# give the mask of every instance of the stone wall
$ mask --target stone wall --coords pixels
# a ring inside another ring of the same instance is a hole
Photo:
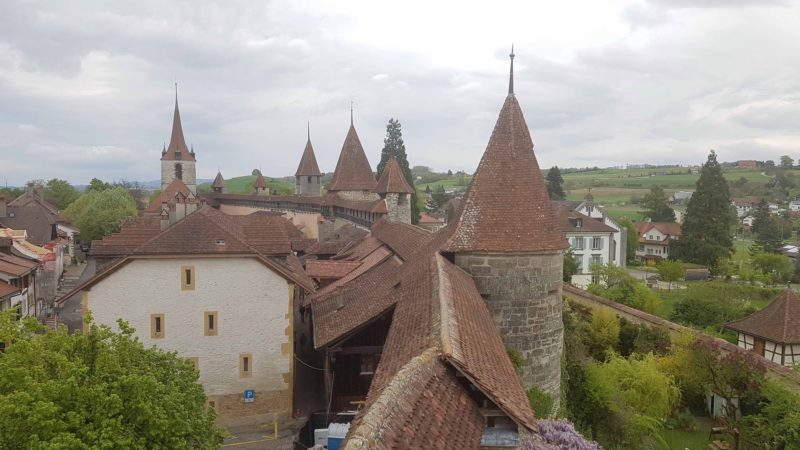
[[[555,411],[560,403],[561,357],[563,345],[562,300],[562,279],[563,253],[557,252],[544,254],[456,254],[455,263],[472,275],[478,289],[485,301],[506,346],[517,351],[524,361],[521,373],[522,383],[527,388],[535,385],[552,396],[555,402]]]
[[[386,203],[388,211],[387,218],[389,221],[397,223],[404,223],[411,224],[410,194],[387,193],[385,196]]]
[[[304,196],[315,196],[317,197],[321,195],[321,176],[297,176],[295,186],[295,193]],[[309,177],[312,181],[308,182]]]
[[[345,199],[353,201],[374,201],[379,199],[380,197],[377,193],[370,191],[336,191],[336,194]]]
[[[161,189],[164,190],[175,178],[175,164],[182,164],[182,180],[192,192],[196,194],[196,162],[184,160],[179,161],[167,160],[161,160]]]

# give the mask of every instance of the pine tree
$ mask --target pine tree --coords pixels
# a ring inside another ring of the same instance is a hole
[[[409,185],[414,191],[411,196],[411,220],[414,224],[418,223],[420,214],[416,191],[413,178],[407,158],[405,146],[403,141],[400,121],[390,118],[386,128],[386,136],[381,155],[381,159],[377,167],[377,177],[379,178],[391,157],[395,158],[401,167],[404,176]]]
[[[649,218],[653,222],[673,222],[676,220],[674,212],[668,205],[666,196],[663,190],[660,186],[653,186],[648,194],[645,195],[642,202],[642,206],[645,208],[644,215]]]
[[[563,179],[560,170],[557,166],[553,166],[548,172],[546,176],[546,183],[550,200],[564,200],[565,194],[563,187]]]
[[[781,232],[776,218],[771,215],[768,203],[762,198],[755,208],[753,213],[754,219],[752,231],[755,238],[754,242],[749,251],[754,255],[761,252],[775,252],[782,244]]]
[[[730,213],[730,198],[728,185],[722,174],[721,167],[717,160],[716,153],[712,150],[702,168],[700,177],[696,184],[696,190],[688,203],[686,216],[682,228],[682,235],[680,239],[671,241],[670,258],[705,265],[711,268],[715,268],[720,258],[729,258],[733,250],[732,238],[730,232],[733,218]]]

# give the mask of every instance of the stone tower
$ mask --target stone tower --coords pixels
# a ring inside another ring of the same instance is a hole
[[[256,195],[266,196],[269,195],[269,188],[268,184],[263,176],[259,170],[259,173],[254,184],[254,190]]]
[[[190,151],[186,144],[182,128],[177,99],[177,83],[176,86],[176,95],[172,131],[169,146],[162,149],[161,164],[161,188],[162,192],[174,179],[181,179],[192,192],[196,194],[196,161],[193,149]]]
[[[562,276],[563,252],[568,246],[550,203],[547,190],[533,150],[533,143],[521,109],[513,90],[513,53],[512,49],[509,91],[484,154],[462,202],[461,211],[454,225],[453,233],[443,249],[462,268],[471,274],[494,319],[506,346],[516,351],[523,358],[522,381],[525,387],[536,386],[545,391],[559,404],[561,371],[560,362],[563,344],[562,301]]]
[[[372,169],[353,124],[352,111],[351,109],[351,123],[347,134],[331,181],[327,187],[328,192],[333,192],[345,199],[357,201],[372,201],[380,199],[378,194],[374,192],[377,184]]]
[[[392,222],[406,223],[411,224],[411,205],[410,201],[413,190],[409,185],[403,174],[399,164],[393,156],[385,166],[377,185],[375,191],[385,200],[388,212],[386,218]]]
[[[225,181],[223,177],[219,171],[213,181],[211,188],[212,188],[212,192],[217,193],[226,193],[226,186]]]
[[[322,175],[318,166],[314,151],[310,139],[310,129],[309,127],[307,142],[299,164],[295,176],[296,180],[295,187],[295,194],[306,196],[321,196],[321,181]]]

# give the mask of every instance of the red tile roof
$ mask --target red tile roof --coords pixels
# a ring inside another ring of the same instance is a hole
[[[596,219],[573,210],[565,206],[556,206],[555,211],[564,232],[597,232],[612,233],[618,231],[613,228],[603,223],[602,219]],[[576,220],[580,220],[580,226],[578,226]]]
[[[327,188],[328,191],[353,191],[366,190],[370,191],[374,190],[377,184],[369,162],[365,154],[355,129],[353,125],[351,124],[344,142],[333,177]]]
[[[161,211],[163,203],[174,204],[176,196],[179,193],[185,197],[192,198],[194,195],[181,179],[175,179],[163,190],[159,194],[148,206],[144,211],[146,213],[152,213],[159,214]]]
[[[444,222],[443,219],[440,219],[432,216],[427,213],[421,211],[420,216],[419,223],[424,224],[440,224]]]
[[[392,249],[397,255],[406,260],[413,254],[419,250],[420,243],[431,239],[432,235],[430,231],[410,224],[388,222],[388,221],[381,219],[374,224],[371,229],[372,235]]]
[[[800,300],[792,290],[788,289],[783,292],[765,308],[752,314],[746,318],[728,323],[726,327],[733,330],[765,339],[780,344],[800,344]]]
[[[533,143],[518,102],[514,94],[509,94],[503,106],[486,150],[465,195],[460,216],[457,220],[454,234],[444,247],[447,252],[481,251],[512,251],[529,252],[561,250],[568,247],[559,222],[553,211],[540,169],[533,151]]]
[[[385,166],[375,189],[376,192],[380,194],[391,193],[406,193],[410,194],[414,192],[404,176],[402,170],[397,161],[393,156]]]
[[[20,277],[25,275],[29,273],[33,270],[29,267],[18,265],[4,260],[0,260],[0,273],[5,273],[10,275],[14,277]]]
[[[8,297],[17,293],[21,291],[21,289],[17,287],[11,285],[3,281],[0,281],[0,298]]]
[[[634,226],[640,237],[640,241],[642,241],[642,235],[654,229],[665,235],[672,237],[681,237],[681,226],[679,223],[669,222],[634,222]]]
[[[166,150],[161,159],[164,160],[176,160],[195,161],[195,155],[188,148],[186,144],[183,132],[178,105],[177,98],[176,99],[173,120],[173,126],[169,145]]]
[[[361,265],[361,262],[355,261],[323,260],[307,260],[305,270],[309,277],[316,278],[332,278],[336,279],[341,278],[356,269]]]
[[[28,268],[33,269],[37,268],[39,266],[39,262],[33,260],[4,253],[0,253],[0,261],[5,261],[5,262]]]
[[[218,171],[218,172],[212,184],[212,188],[223,188],[225,187],[225,183],[224,179],[221,174],[222,173]]]
[[[309,138],[307,142],[300,161],[296,171],[295,176],[320,176],[321,174],[312,145]]]
[[[265,179],[262,174],[259,173],[256,179],[254,186],[255,189],[261,188],[266,190],[267,188],[268,190],[268,185]]]
[[[161,220],[159,216],[142,216],[131,218],[124,224],[119,232],[106,236],[101,240],[92,241],[90,252],[90,256],[123,256],[129,254],[135,249],[157,235],[161,232],[160,224]]]

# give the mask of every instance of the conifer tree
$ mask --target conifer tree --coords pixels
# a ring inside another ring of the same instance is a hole
[[[760,252],[766,252],[775,253],[782,243],[782,238],[777,219],[770,214],[768,203],[762,198],[754,209],[754,219],[752,231],[755,238],[754,243],[749,250],[754,255]]]
[[[548,172],[546,176],[546,183],[550,200],[564,200],[565,194],[563,187],[563,179],[560,170],[557,166],[553,166]]]
[[[413,178],[407,158],[405,146],[403,141],[400,121],[390,118],[386,128],[386,135],[381,155],[381,159],[377,167],[377,177],[379,178],[391,157],[395,157],[401,168],[405,179],[415,192],[411,196],[411,220],[415,225],[419,219],[419,206],[417,202],[417,195],[414,186]]]
[[[648,194],[645,195],[642,202],[642,206],[645,208],[644,215],[649,218],[653,222],[674,222],[676,219],[673,209],[668,205],[666,196],[663,190],[660,186],[653,186]]]
[[[733,250],[732,238],[730,231],[733,219],[730,213],[730,198],[728,185],[722,174],[722,169],[717,160],[716,153],[712,150],[702,168],[700,177],[696,184],[696,190],[688,203],[686,216],[682,228],[682,235],[680,239],[671,241],[670,258],[705,265],[711,268],[715,268],[720,258],[729,258]]]

